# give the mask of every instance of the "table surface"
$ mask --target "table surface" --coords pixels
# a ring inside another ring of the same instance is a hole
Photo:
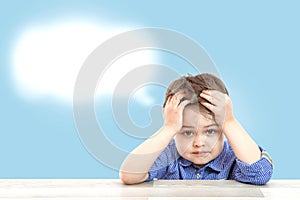
[[[300,180],[271,180],[267,185],[259,186],[245,184],[230,180],[215,180],[211,181],[205,180],[160,180],[134,185],[125,185],[118,179],[0,179],[0,199],[77,199],[139,199],[253,199],[300,199]]]

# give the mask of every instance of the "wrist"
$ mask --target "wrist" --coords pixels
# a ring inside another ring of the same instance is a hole
[[[235,118],[231,118],[231,119],[226,120],[224,123],[222,128],[223,132],[225,135],[231,132],[230,130],[237,126],[239,124],[238,122]]]
[[[165,134],[170,135],[173,137],[175,134],[176,136],[176,134],[179,130],[176,128],[172,126],[164,125],[162,128],[162,130]]]

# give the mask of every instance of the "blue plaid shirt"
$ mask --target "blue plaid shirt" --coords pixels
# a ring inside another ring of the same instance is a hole
[[[196,179],[214,180],[223,179],[232,179],[241,182],[254,184],[259,185],[266,184],[270,179],[272,175],[273,169],[271,157],[267,156],[262,156],[262,158],[256,162],[250,165],[240,161],[234,154],[232,149],[226,140],[224,143],[224,146],[222,151],[219,156],[201,168],[197,165],[196,165],[180,156],[176,148],[174,140],[172,140],[168,146],[164,150],[156,160],[149,171],[149,178],[145,181],[150,181],[154,179],[174,179],[178,180],[189,179],[189,180]],[[263,153],[263,155],[267,155],[269,154]],[[266,152],[264,151],[260,148],[262,152]]]

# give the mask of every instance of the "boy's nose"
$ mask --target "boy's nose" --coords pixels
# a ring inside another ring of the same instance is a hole
[[[206,136],[201,134],[196,134],[196,135],[193,142],[193,146],[196,147],[200,147],[205,146],[205,144]]]

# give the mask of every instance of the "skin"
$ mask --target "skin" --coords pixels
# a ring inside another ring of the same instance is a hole
[[[184,109],[183,114],[183,125],[180,131],[174,137],[177,149],[180,155],[184,158],[202,167],[209,162],[216,158],[221,152],[223,148],[224,140],[223,136],[222,131],[212,118],[212,116],[204,115],[200,113],[197,104],[192,106],[188,106]]]
[[[252,164],[261,158],[261,153],[257,145],[233,115],[232,108],[232,104],[229,96],[218,91],[212,90],[202,91],[200,96],[209,102],[199,102],[214,113],[214,120],[205,117],[191,106],[187,106],[190,102],[189,100],[179,101],[185,96],[183,92],[179,92],[174,95],[169,97],[163,110],[164,116],[164,124],[161,129],[157,131],[154,135],[146,140],[129,154],[124,161],[120,170],[120,177],[124,184],[134,184],[144,182],[148,177],[148,172],[152,165],[160,154],[174,137],[177,149],[183,158],[202,166],[218,156],[222,150],[223,146],[223,135],[226,137],[236,156],[239,160],[248,164]],[[212,137],[208,134],[207,129],[217,128],[218,133]],[[193,137],[187,138],[190,133],[186,133],[186,128],[193,129]]]

